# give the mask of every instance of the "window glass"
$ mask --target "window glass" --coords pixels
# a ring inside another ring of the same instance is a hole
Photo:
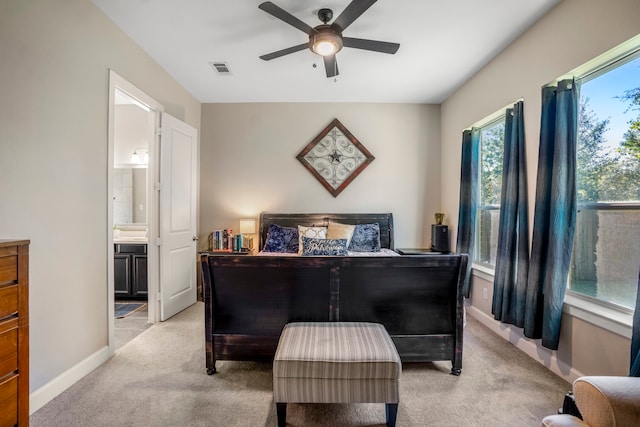
[[[494,266],[496,260],[502,178],[505,120],[504,116],[480,128],[480,154],[479,183],[480,187],[478,208],[476,222],[477,226],[476,235],[476,262]]]
[[[599,71],[580,81],[580,104],[578,121],[577,164],[576,176],[578,211],[569,284],[569,289],[582,294],[628,308],[634,308],[640,263],[640,58],[637,54]]]

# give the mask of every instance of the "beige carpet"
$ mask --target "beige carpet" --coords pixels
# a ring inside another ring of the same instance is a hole
[[[166,322],[154,325],[117,351],[114,357],[31,416],[31,426],[276,426],[275,405],[272,400],[271,363],[217,362],[218,373],[212,376],[205,375],[203,304],[198,303]],[[570,385],[470,317],[465,332],[462,376],[449,375],[450,362],[404,364],[397,426],[540,426],[540,421],[545,415],[556,413]],[[384,404],[351,404],[347,405],[289,404],[287,421],[289,426],[384,426]]]

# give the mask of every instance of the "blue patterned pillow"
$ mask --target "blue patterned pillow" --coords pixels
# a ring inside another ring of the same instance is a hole
[[[321,239],[302,237],[303,247],[302,255],[305,256],[321,255],[328,256],[344,256],[348,255],[346,246],[347,240],[345,239]]]
[[[380,242],[380,231],[378,223],[373,223],[371,224],[360,224],[356,225],[349,247],[349,250],[355,252],[380,252],[381,245]]]
[[[275,224],[270,224],[263,251],[268,252],[293,253],[297,253],[299,248],[298,239],[298,232],[297,228],[280,226]]]

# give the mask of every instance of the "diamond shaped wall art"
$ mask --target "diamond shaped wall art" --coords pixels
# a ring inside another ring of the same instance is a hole
[[[297,158],[328,191],[335,197],[339,194],[374,160],[374,156],[349,132],[339,120],[335,119],[298,154]]]

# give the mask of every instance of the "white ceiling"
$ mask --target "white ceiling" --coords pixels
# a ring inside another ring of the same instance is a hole
[[[306,49],[268,62],[258,56],[309,41],[306,34],[259,9],[260,0],[91,0],[196,98],[203,103],[248,102],[355,102],[440,103],[559,1],[553,0],[379,0],[344,31],[345,36],[401,43],[395,56],[345,47],[336,57],[340,73],[337,79],[326,78],[322,59]],[[276,4],[311,26],[318,26],[317,10],[326,7],[334,10],[334,20],[351,0],[273,0]],[[209,62],[227,62],[231,75],[221,76],[210,66]]]

